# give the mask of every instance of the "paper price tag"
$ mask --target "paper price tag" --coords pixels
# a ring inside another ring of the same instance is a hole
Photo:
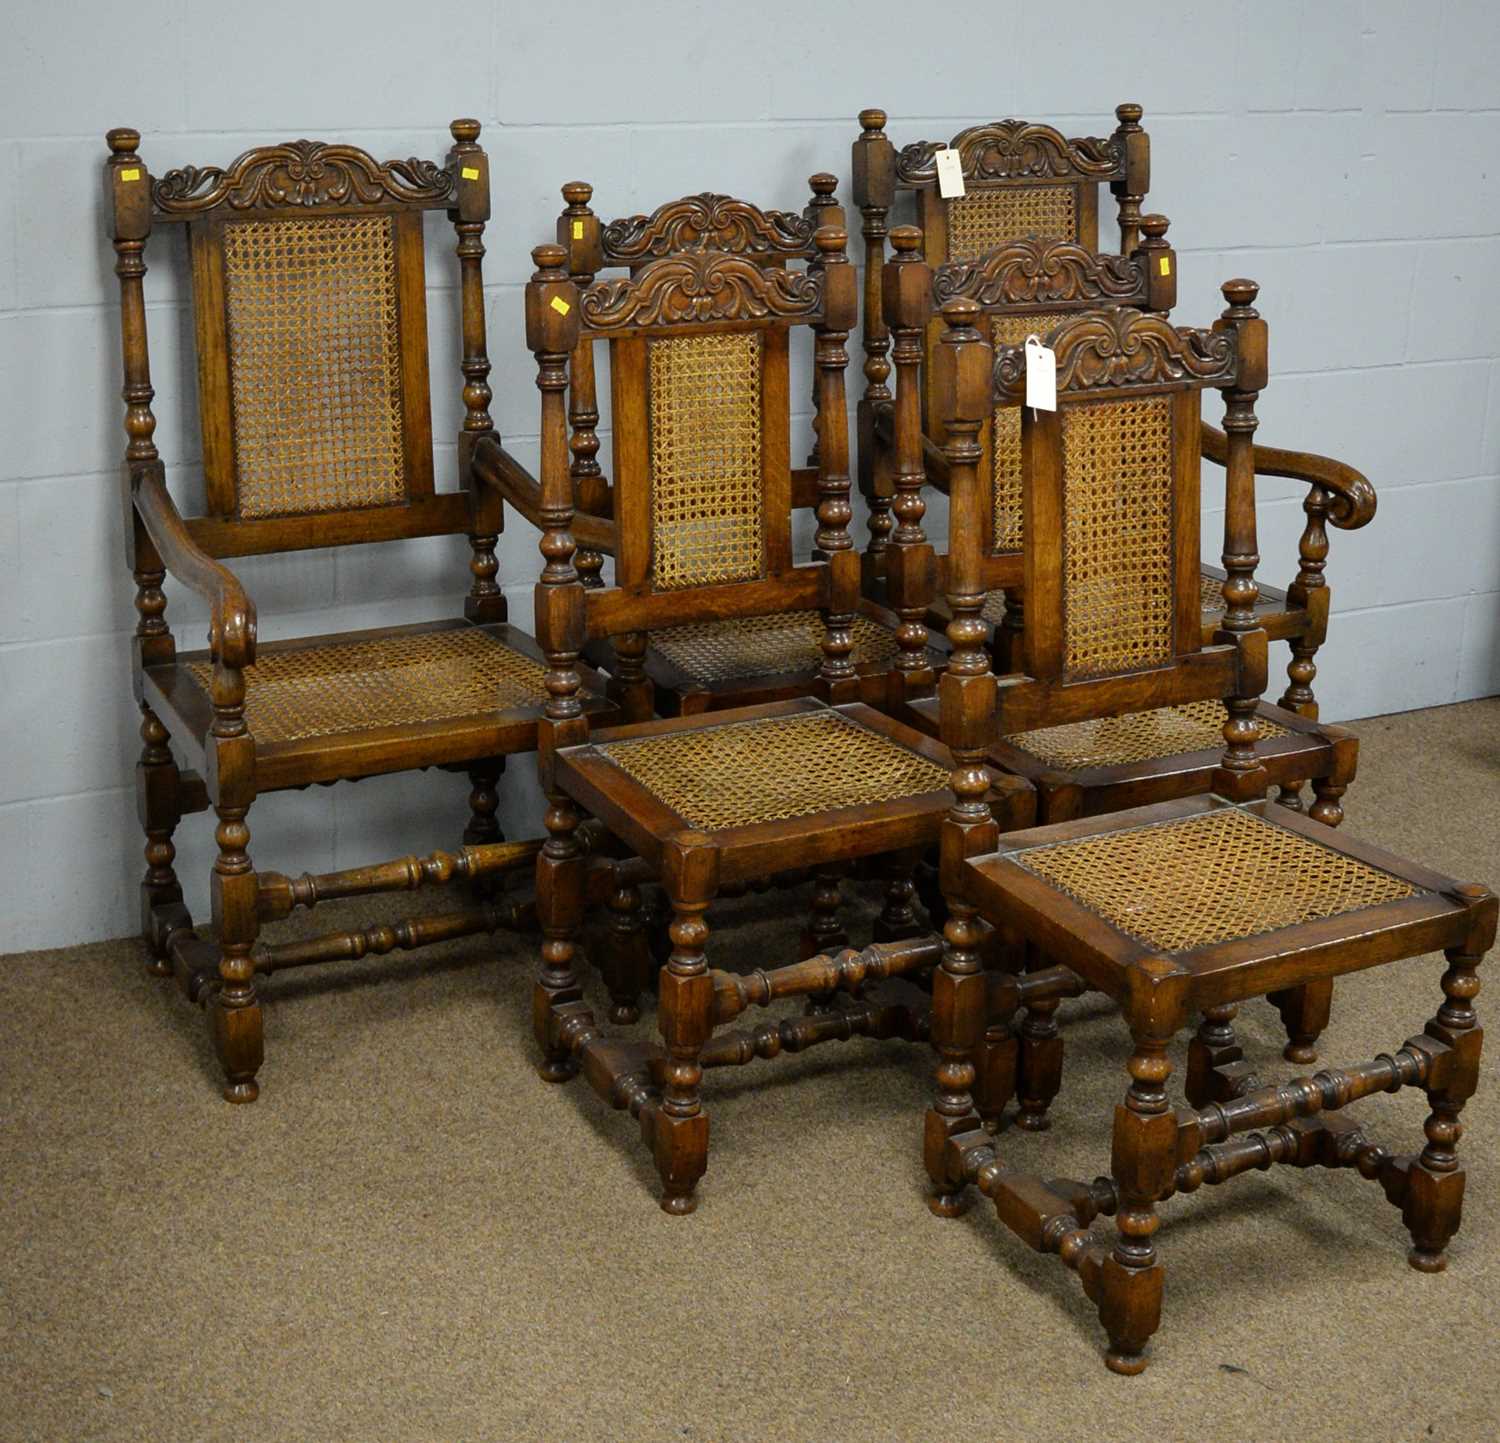
[[[1159,274],[1164,277],[1171,275],[1171,265],[1170,258],[1164,255],[1159,258]]]
[[[478,180],[480,177],[480,172],[477,168],[469,167],[463,167],[461,170],[461,177],[465,180]]]
[[[572,238],[576,240],[581,240],[584,235],[584,221],[575,219],[572,223]]]
[[[1036,410],[1056,411],[1056,359],[1053,351],[1041,343],[1039,337],[1034,334],[1027,337],[1024,345],[1026,365],[1026,391],[1025,404]]]
[[[934,157],[936,165],[939,193],[942,199],[960,198],[965,195],[965,190],[960,153],[955,148],[941,148],[935,151]]]
[[[122,169],[120,173],[120,178],[123,183],[138,182],[140,179],[140,170],[137,168]]]
[[[550,304],[552,309],[560,315],[565,316],[571,311],[571,305],[560,296],[554,296],[551,300]]]

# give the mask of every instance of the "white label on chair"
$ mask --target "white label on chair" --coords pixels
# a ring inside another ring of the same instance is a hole
[[[1041,343],[1039,336],[1032,334],[1026,338],[1024,345],[1026,368],[1026,404],[1036,410],[1056,411],[1056,364],[1055,353]]]
[[[965,196],[965,190],[960,152],[953,148],[940,148],[935,151],[934,156],[936,164],[938,185],[940,197],[944,199],[959,198]]]

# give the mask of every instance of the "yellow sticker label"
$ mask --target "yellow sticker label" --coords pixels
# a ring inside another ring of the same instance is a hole
[[[582,239],[584,234],[584,223],[580,220],[575,219],[572,223],[572,235],[573,239]]]
[[[1159,274],[1163,276],[1169,276],[1171,273],[1171,265],[1169,257],[1163,256],[1159,258]]]
[[[559,314],[565,316],[570,312],[571,308],[570,304],[559,296],[554,296],[550,302],[551,308]]]
[[[120,178],[122,182],[137,182],[140,178],[140,170],[137,168],[123,169],[120,173]]]
[[[477,180],[481,177],[478,168],[466,167],[461,168],[461,178],[467,180]]]

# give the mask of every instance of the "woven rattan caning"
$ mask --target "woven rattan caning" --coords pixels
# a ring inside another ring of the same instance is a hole
[[[1171,398],[1148,396],[1115,400],[1064,403],[1060,412],[1063,456],[1064,513],[1064,668],[1072,674],[1107,674],[1166,662],[1173,654],[1173,474]]]
[[[1200,603],[1202,612],[1214,614],[1222,613],[1226,610],[1222,589],[1224,583],[1222,578],[1200,573]]]
[[[815,672],[822,659],[823,619],[818,611],[799,611],[763,616],[727,619],[667,628],[650,634],[652,648],[696,682],[707,684],[760,676]],[[852,658],[856,665],[876,666],[891,662],[898,649],[894,633],[866,616],[856,615],[852,628],[854,643]]]
[[[406,494],[393,222],[384,216],[234,222],[225,226],[223,241],[238,513],[247,519],[399,504]]]
[[[762,337],[757,333],[660,338],[649,343],[652,508],[653,584],[658,591],[759,578],[765,574],[761,418]]]
[[[974,190],[948,201],[948,255],[950,259],[975,257],[1013,239],[1032,236],[1048,239],[1078,240],[1078,224],[1075,187],[1070,184],[991,187]]]
[[[992,470],[994,553],[1009,553],[1021,550],[1023,543],[1023,497],[1021,447],[1021,408],[1017,406],[999,406],[992,413]],[[992,340],[995,347],[1022,345],[1031,333],[1043,338],[1051,328],[1068,318],[1063,312],[1024,316],[997,313],[992,319]]]
[[[1417,894],[1412,884],[1292,831],[1233,807],[1019,852],[1013,855],[1019,865],[1066,893],[1124,933],[1163,952],[1180,952],[1349,912]]]
[[[1070,770],[1123,765],[1222,747],[1227,710],[1219,700],[1204,701],[1049,727],[1003,737],[1004,742],[1054,767]],[[1262,740],[1288,735],[1287,729],[1276,722],[1260,718]]]
[[[696,828],[713,830],[808,815],[824,811],[947,791],[950,772],[927,758],[831,710],[699,727],[602,745],[597,750]]]
[[[246,670],[246,718],[253,736],[262,743],[288,742],[394,726],[487,715],[518,706],[541,706],[546,700],[543,664],[510,648],[480,628],[467,628],[395,635],[296,650],[265,653]],[[206,691],[213,673],[210,663],[193,662],[187,668]]]

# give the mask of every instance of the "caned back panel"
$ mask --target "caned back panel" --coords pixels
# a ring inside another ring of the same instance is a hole
[[[1024,536],[1024,505],[1021,452],[1021,408],[1014,406],[996,406],[991,416],[988,449],[991,472],[992,513],[991,551],[996,554],[1020,552]],[[1040,337],[1068,317],[1063,311],[1027,315],[996,313],[991,316],[992,343],[996,347],[1022,345],[1033,332]]]
[[[1098,183],[1090,182],[976,184],[963,196],[944,201],[933,184],[918,191],[919,222],[924,236],[923,255],[933,268],[950,260],[974,258],[1015,239],[1033,235],[1050,240],[1072,240],[1098,250]],[[943,432],[938,406],[940,395],[937,341],[943,330],[941,318],[933,317],[925,334],[924,430],[941,444]],[[1019,489],[1007,495],[1005,516],[1013,519],[1002,521],[1000,495],[996,492],[992,551],[1013,552],[1020,549]],[[1014,343],[1033,330],[1055,324],[1057,316],[1050,314],[1032,317]],[[988,447],[993,485],[999,486],[998,451],[992,437]],[[1010,439],[1019,447],[1018,429]]]
[[[1198,605],[1200,391],[1188,389],[1120,396],[1085,394],[1062,398],[1056,413],[1022,414],[1026,499],[1027,671],[1034,676],[1082,679],[1153,669],[1200,648],[1191,617]]]
[[[433,493],[420,214],[374,213],[211,220],[193,224],[194,271],[209,508],[215,514],[245,521],[387,508]]]
[[[755,581],[779,574],[790,565],[788,339],[785,329],[758,329],[626,339],[612,343],[611,370],[615,419],[616,512],[621,521],[616,578],[619,585],[660,592]]]
[[[766,574],[762,477],[761,389],[764,340],[760,333],[754,332],[681,336],[648,340],[651,463],[652,584],[657,591],[761,578]]]
[[[963,196],[947,200],[947,254],[944,259],[970,258],[982,254],[1012,239],[1033,235],[1050,239],[1080,239],[1079,185],[1072,183],[995,186],[971,189]]]

